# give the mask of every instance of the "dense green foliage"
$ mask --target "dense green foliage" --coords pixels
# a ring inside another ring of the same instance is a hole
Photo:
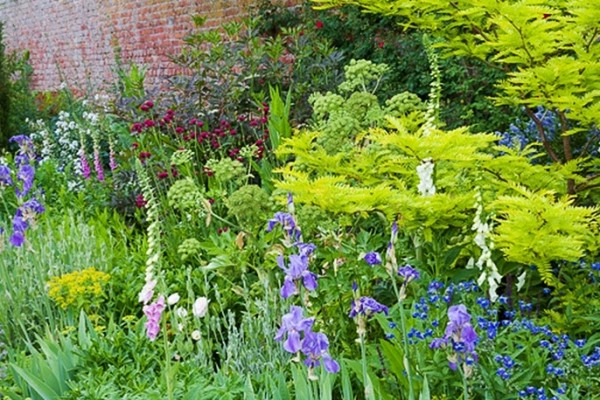
[[[255,11],[261,16],[202,31],[203,17],[194,17],[200,31],[189,36],[178,62],[192,73],[174,78],[171,87],[159,93],[145,87],[144,67],[132,65],[118,69],[112,95],[78,99],[68,90],[38,96],[38,105],[49,117],[29,122],[30,136],[16,136],[11,151],[0,156],[0,397],[15,399],[300,399],[304,400],[589,399],[600,397],[600,328],[600,240],[597,129],[595,125],[597,42],[584,51],[576,43],[587,33],[572,25],[595,26],[594,9],[574,0],[533,7],[531,2],[477,2],[446,3],[433,1],[358,2],[376,13],[365,16],[354,6],[325,12],[300,8],[283,11],[265,3]],[[559,42],[548,50],[511,35],[504,18]],[[11,99],[24,106],[36,103],[25,81],[11,80]],[[483,97],[490,95],[501,103],[524,108],[526,115],[515,118]],[[565,73],[543,88],[544,67]],[[411,21],[431,32],[401,31],[397,23]],[[518,14],[522,9],[549,12],[539,20]],[[533,66],[523,49],[538,51]],[[471,40],[483,57],[468,51]],[[554,12],[567,3],[574,11]],[[454,5],[465,12],[451,16]],[[587,69],[569,73],[574,64]]]

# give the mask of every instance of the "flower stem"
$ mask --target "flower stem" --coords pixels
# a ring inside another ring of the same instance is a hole
[[[365,340],[365,335],[361,334],[359,337],[361,350],[361,360],[363,377],[365,397],[366,400],[375,400],[375,398],[372,385],[368,376],[367,367],[366,351]]]
[[[403,337],[404,357],[403,363],[407,376],[408,383],[409,389],[409,399],[412,400],[415,398],[413,385],[412,380],[412,376],[409,361],[409,346],[406,325],[404,308],[400,299],[398,303],[400,308],[401,324],[401,328]]]
[[[463,384],[463,400],[468,400],[468,387],[467,378],[466,374],[463,369],[459,365],[459,368],[461,372]]]
[[[167,390],[167,396],[168,400],[174,400],[173,394],[174,395],[173,391],[172,382],[172,370],[168,338],[166,318],[163,316],[163,341],[165,357],[165,379]]]

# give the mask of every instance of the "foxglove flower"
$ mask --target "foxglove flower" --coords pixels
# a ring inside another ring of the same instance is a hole
[[[138,296],[138,301],[144,303],[142,304],[147,304],[152,298],[154,294],[154,289],[157,283],[158,282],[150,277],[149,278],[151,279],[146,279],[146,282],[144,286],[140,292]]]
[[[432,158],[426,158],[422,162],[416,169],[418,175],[420,180],[418,187],[418,191],[421,196],[426,197],[431,196],[435,194],[436,190],[433,180],[434,164]]]
[[[286,299],[293,295],[298,293],[297,283],[301,278],[304,286],[307,290],[312,291],[317,288],[317,279],[316,275],[308,270],[308,263],[309,261],[308,257],[300,255],[291,255],[289,258],[289,266],[285,265],[284,257],[280,254],[277,259],[277,262],[279,266],[285,273],[284,283],[281,289],[281,296]]]
[[[147,337],[152,341],[154,341],[160,332],[160,328],[159,324],[162,312],[165,308],[165,300],[163,296],[160,296],[157,301],[149,305],[143,306],[143,311],[147,318],[147,321],[145,325]]]
[[[80,151],[80,158],[82,174],[85,179],[89,179],[90,175],[91,172],[89,162],[88,164],[87,158],[83,149],[83,147]]]
[[[98,180],[102,182],[103,180],[104,182],[104,173],[101,160],[100,157],[99,151],[98,149],[94,149],[94,164],[97,175]]]
[[[282,323],[274,339],[277,341],[281,341],[286,335],[287,337],[283,345],[284,350],[292,354],[296,353],[302,349],[301,337],[300,333],[310,331],[314,323],[314,318],[304,318],[302,308],[298,306],[291,306],[290,312],[282,317]]]

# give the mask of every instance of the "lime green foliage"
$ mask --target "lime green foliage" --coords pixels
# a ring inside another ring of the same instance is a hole
[[[574,206],[572,198],[567,196],[568,180],[582,180],[576,173],[579,164],[575,161],[562,165],[543,165],[532,163],[536,156],[535,148],[531,146],[519,151],[495,145],[498,136],[487,134],[472,134],[465,128],[447,131],[416,124],[408,115],[397,118],[387,118],[388,129],[372,128],[357,135],[346,153],[330,153],[319,142],[322,132],[301,132],[283,143],[278,150],[279,156],[293,156],[293,160],[280,170],[285,178],[276,186],[293,193],[298,202],[314,205],[333,213],[365,216],[378,212],[384,214],[388,220],[396,220],[406,233],[423,237],[426,242],[432,242],[450,229],[463,237],[468,237],[475,210],[475,194],[481,192],[486,211],[496,215],[493,240],[506,259],[527,265],[537,265],[545,282],[556,286],[557,282],[550,274],[550,262],[560,260],[577,260],[597,248],[594,227],[597,209]],[[417,170],[424,160],[433,160],[435,194],[426,196],[420,194],[421,179]]]
[[[361,0],[313,0],[323,8],[346,4],[358,5],[370,12],[397,17],[402,24],[427,30],[444,40],[435,44],[449,55],[468,56],[496,66],[509,74],[507,78],[498,84],[499,91],[496,97],[496,103],[514,106],[524,106],[529,116],[536,124],[540,138],[549,157],[556,163],[565,163],[573,159],[572,147],[570,135],[586,132],[600,125],[600,16],[600,0],[529,0],[514,2],[487,0],[462,0],[457,2],[412,0],[405,1]],[[552,149],[544,126],[531,109],[537,106],[556,111],[561,120],[562,145],[561,154]],[[578,186],[569,181],[569,193],[573,194],[587,188],[587,184]],[[594,173],[587,180],[597,180],[600,176]]]
[[[52,277],[48,282],[48,294],[63,310],[73,306],[86,309],[90,306],[97,305],[104,293],[103,286],[110,280],[110,275],[106,273],[96,270],[93,266],[80,271],[76,271],[59,276]]]
[[[498,217],[499,224],[494,236],[495,244],[504,254],[507,260],[527,264],[534,260],[543,281],[548,284],[558,285],[559,281],[552,273],[551,261],[564,260],[574,262],[584,257],[586,249],[593,245],[599,232],[588,225],[595,217],[593,208],[573,207],[573,199],[566,196],[557,198],[552,191],[539,191],[535,193],[517,188],[516,193],[510,196],[502,196],[496,200],[495,205],[499,212]]]
[[[229,209],[229,214],[235,217],[241,226],[248,228],[255,228],[259,226],[263,226],[268,218],[269,213],[271,209],[269,195],[260,187],[256,185],[246,185],[231,194],[227,200],[227,204]]]

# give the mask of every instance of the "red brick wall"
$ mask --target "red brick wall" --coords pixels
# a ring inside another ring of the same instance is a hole
[[[147,85],[159,85],[162,79],[176,73],[175,65],[169,62],[167,55],[177,53],[183,44],[182,40],[194,27],[190,16],[199,14],[207,18],[206,27],[213,27],[224,21],[243,15],[254,0],[24,0],[0,0],[0,19],[5,25],[5,45],[10,50],[29,50],[34,68],[34,88],[42,90],[56,90],[63,80],[71,87],[92,90],[114,81],[113,68],[115,64],[115,50],[120,47],[123,63],[133,62],[147,67]]]

